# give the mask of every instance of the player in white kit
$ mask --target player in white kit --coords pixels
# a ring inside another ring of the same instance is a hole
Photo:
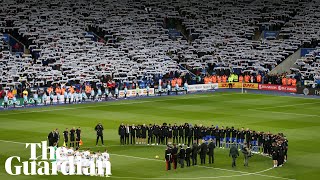
[[[70,163],[71,165],[70,161],[71,162],[73,163],[74,159],[74,151],[72,147],[71,147],[66,151],[67,153],[67,157],[66,162],[67,160],[66,168],[66,172],[68,172],[69,174],[70,168]]]
[[[89,166],[90,155],[90,151],[88,150],[87,150],[83,152],[82,159],[82,167],[84,168],[88,168]]]
[[[100,176],[104,176],[103,160],[103,157],[100,151],[98,151],[96,155],[97,156],[96,159],[96,174]]]
[[[109,152],[108,154],[106,149],[105,152],[104,152],[101,154],[103,158],[103,168],[105,168],[105,173],[106,177],[110,177],[108,176],[112,175],[111,172],[111,168],[110,157]]]
[[[57,150],[57,151],[59,154],[59,156],[57,158],[57,169],[60,173],[61,171],[61,166],[63,162],[67,161],[67,150],[69,150],[65,147],[61,147],[60,149],[60,146]]]

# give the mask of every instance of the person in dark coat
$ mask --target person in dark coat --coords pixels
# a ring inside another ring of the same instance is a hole
[[[186,152],[183,146],[180,146],[180,150],[178,154],[179,162],[179,163],[181,166],[181,168],[184,168],[185,154]]]
[[[130,127],[130,133],[131,131],[130,137],[131,135],[130,139],[130,143],[134,145],[135,143],[136,145],[136,128],[134,124],[131,126]]]
[[[172,157],[171,150],[171,149],[168,145],[166,151],[165,149],[165,154],[166,168],[167,172],[169,170],[171,170]]]
[[[193,129],[194,133],[194,140],[196,140],[197,145],[199,142],[199,128],[196,123]]]
[[[136,128],[136,134],[137,140],[136,144],[141,144],[142,131],[141,130],[141,125],[138,124]]]
[[[69,135],[69,131],[67,127],[66,129],[63,133],[64,139],[64,143],[65,141],[66,146],[68,146]]]
[[[159,144],[164,144],[164,137],[163,133],[164,131],[164,127],[163,126],[159,126]]]
[[[56,143],[58,145],[60,137],[60,135],[57,127],[54,132],[55,133],[54,136],[54,143]]]
[[[275,142],[273,142],[272,145],[272,151],[271,149],[273,164],[275,165],[272,167],[276,168],[278,165],[278,161],[279,149]]]
[[[141,127],[141,144],[146,144],[147,132],[147,128],[145,124],[144,123]]]
[[[209,164],[214,163],[214,152],[215,144],[212,139],[210,139],[210,143],[208,145],[208,152],[209,160]]]
[[[173,143],[178,143],[178,127],[175,123],[173,127],[172,126],[173,136]]]
[[[190,163],[191,165],[190,161],[192,150],[189,145],[186,149],[186,154],[185,158],[187,167],[190,167]]]
[[[157,125],[154,126],[153,133],[155,137],[155,144],[158,145],[160,141],[159,132],[160,134],[160,129],[159,125],[155,124]]]
[[[102,145],[104,145],[103,136],[103,131],[104,129],[101,123],[98,123],[95,128],[95,130],[97,134],[96,145],[98,145],[98,143],[99,137],[101,140]],[[119,130],[119,134],[120,136],[120,132]],[[120,131],[120,126],[119,129]]]
[[[279,142],[278,145],[279,152],[278,157],[278,167],[282,167],[284,162],[284,147],[282,146],[282,142]]]
[[[76,147],[80,147],[81,135],[81,129],[79,126],[76,130]]]
[[[207,133],[207,128],[204,126],[202,126],[200,130],[201,135],[200,139],[201,137],[201,139],[205,137]]]
[[[220,134],[221,136],[219,127],[216,127],[215,132],[216,143],[216,147],[220,147],[220,142],[221,144],[220,139]]]
[[[55,137],[55,130],[54,130],[52,131],[48,134],[48,138],[47,136],[49,142],[49,146],[53,146],[55,139],[54,135]]]
[[[192,165],[194,165],[192,166],[197,165],[197,156],[199,148],[198,144],[197,143],[195,139],[192,147],[192,152],[191,156],[192,160]]]
[[[147,127],[148,135],[148,145],[152,144],[154,142],[153,133],[154,126],[151,125],[153,124],[149,124],[148,129]]]
[[[173,132],[171,124],[169,124],[168,127],[168,142],[166,143],[171,142],[172,142]]]
[[[123,123],[119,126],[118,133],[120,137],[120,144],[123,145],[125,144],[125,137],[126,129]]]
[[[239,152],[234,142],[231,146],[229,154],[229,157],[232,157],[232,167],[235,167],[236,165],[236,159],[239,155]]]
[[[162,144],[167,145],[168,143],[169,128],[168,128],[167,124],[164,124],[162,127]]]
[[[179,143],[183,143],[184,141],[184,127],[182,123],[178,128],[179,139]]]
[[[188,135],[189,135],[190,128],[189,124],[185,124],[184,127],[184,133],[185,131],[184,138],[185,136],[184,144],[187,144]]]
[[[173,147],[171,151],[173,164],[173,169],[176,169],[177,168],[178,156],[178,147],[177,149],[176,144],[173,144]]]
[[[193,128],[190,126],[188,133],[188,137],[186,138],[188,138],[187,142],[187,146],[191,146],[190,145],[192,142],[193,132]]]
[[[75,134],[76,132],[74,126],[70,131],[70,147],[74,147],[75,143],[74,145],[75,141]]]
[[[200,154],[201,164],[205,164],[205,161],[208,147],[204,140],[202,140],[202,144],[200,146],[200,153],[199,151]]]

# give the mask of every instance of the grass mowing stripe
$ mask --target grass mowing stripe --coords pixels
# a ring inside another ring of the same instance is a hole
[[[201,98],[205,98],[215,96],[227,96],[235,94],[238,94],[236,93],[232,93],[228,94],[221,94],[205,95],[200,95],[188,96],[181,98],[175,98],[163,99],[159,100],[152,98],[155,100],[145,101],[139,101],[136,99],[129,100],[133,102],[118,103],[114,103],[102,102],[102,104],[98,104],[87,106],[77,106],[81,104],[71,104],[76,106],[73,106],[75,107],[64,108],[50,109],[49,110],[50,106],[45,107],[41,107],[42,110],[38,110],[32,111],[33,110],[26,111],[22,111],[22,109],[18,109],[14,111],[16,112],[11,113],[3,114],[5,113],[0,113],[0,115],[13,115],[18,114],[33,113],[50,112],[55,111],[59,111],[70,110],[87,108],[94,107],[116,106],[121,105],[128,105],[135,104],[159,102],[168,101],[172,101],[182,99],[188,99]],[[21,111],[22,112],[17,112],[17,111]],[[175,96],[171,96],[171,97],[175,97]],[[180,97],[178,96],[176,96],[176,97]]]
[[[261,108],[257,108],[254,110],[259,110],[270,109],[275,108],[288,107],[297,106],[306,105],[315,104],[319,104],[320,102],[310,102],[312,103],[307,103],[293,104],[286,105],[274,106]]]
[[[290,115],[299,116],[303,116],[316,117],[320,117],[320,115],[308,114],[291,113],[283,112],[272,111],[257,109],[247,109],[250,111],[258,111],[271,113],[282,114]]]

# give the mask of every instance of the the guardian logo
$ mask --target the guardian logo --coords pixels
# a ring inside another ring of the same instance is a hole
[[[10,175],[58,175],[58,173],[65,175],[87,175],[94,176],[101,175],[99,176],[111,175],[111,165],[109,161],[109,155],[108,152],[106,156],[98,155],[90,155],[89,150],[87,154],[79,152],[77,156],[76,153],[69,153],[70,151],[66,148],[47,147],[47,141],[43,141],[40,143],[26,143],[26,148],[30,148],[30,157],[28,161],[21,161],[21,157],[17,156],[13,156],[8,158],[5,163],[5,168],[6,172]],[[38,157],[36,152],[38,148],[41,148],[41,155]]]

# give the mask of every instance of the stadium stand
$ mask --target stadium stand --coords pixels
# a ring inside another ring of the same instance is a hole
[[[111,77],[116,80],[130,82],[137,80],[146,80],[155,79],[169,74],[178,76],[188,74],[192,76],[200,74],[204,76],[208,74],[229,75],[231,70],[237,74],[260,74],[264,75],[301,47],[316,47],[320,39],[320,14],[318,0],[309,0],[305,1],[295,0],[268,1],[260,0],[220,0],[216,1],[206,0],[192,0],[188,1],[180,0],[167,1],[129,0],[120,1],[112,0],[95,0],[91,1],[79,0],[72,1],[54,0],[2,0],[1,5],[1,30],[3,34],[9,34],[26,47],[25,52],[13,54],[7,51],[1,51],[0,67],[3,71],[0,76],[2,86],[10,86],[27,82],[29,86],[49,86],[54,83],[91,82],[101,83],[107,77]],[[319,77],[319,66],[317,62],[305,66],[299,61],[301,66],[300,73],[305,77]],[[169,34],[168,26],[174,26],[178,34],[173,39]]]
[[[311,82],[307,84],[314,88],[320,83],[320,48],[318,48],[308,54],[306,55],[307,56],[297,60],[296,63],[300,68],[298,69],[293,69],[291,70],[297,72],[302,75],[303,79],[306,80],[311,81]]]

